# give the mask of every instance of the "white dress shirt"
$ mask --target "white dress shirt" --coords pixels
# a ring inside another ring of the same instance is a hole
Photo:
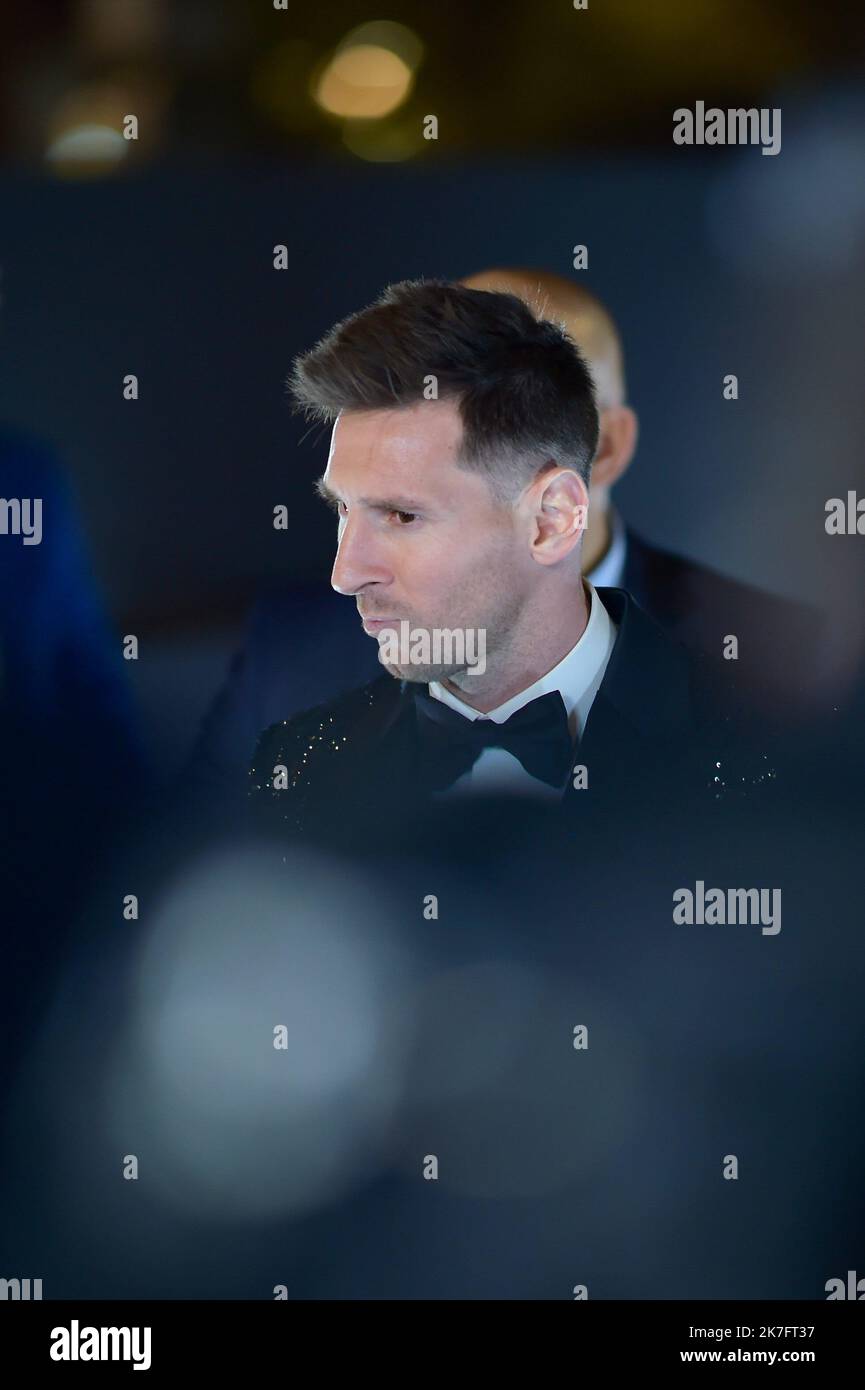
[[[589,615],[586,627],[574,647],[548,672],[524,690],[485,714],[467,704],[438,682],[429,682],[429,694],[473,721],[484,717],[500,724],[529,702],[549,692],[559,690],[564,701],[572,739],[581,737],[594,699],[601,684],[615,643],[617,629],[591,584],[585,579]],[[558,789],[528,773],[518,758],[504,748],[484,748],[473,767],[437,796],[447,797],[468,792],[530,794],[546,800],[559,801],[571,772]]]

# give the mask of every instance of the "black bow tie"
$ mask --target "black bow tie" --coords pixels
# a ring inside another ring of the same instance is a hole
[[[424,687],[414,692],[423,777],[432,790],[442,790],[471,768],[485,747],[501,747],[517,757],[527,772],[555,787],[562,787],[569,769],[573,748],[564,701],[559,691],[552,691],[527,703],[501,724],[485,718],[472,720],[430,695]]]

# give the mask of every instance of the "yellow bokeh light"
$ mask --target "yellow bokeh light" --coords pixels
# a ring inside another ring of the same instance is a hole
[[[343,49],[335,54],[319,77],[314,90],[315,99],[322,108],[333,115],[349,119],[374,119],[389,115],[405,101],[412,87],[413,77],[411,70],[400,56],[388,49],[374,44],[357,44]]]

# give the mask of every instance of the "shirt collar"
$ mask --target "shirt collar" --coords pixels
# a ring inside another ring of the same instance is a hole
[[[486,714],[471,707],[438,682],[429,683],[429,694],[470,719],[486,718],[501,723],[529,702],[551,691],[559,690],[567,711],[572,737],[581,737],[594,696],[601,684],[615,642],[616,628],[592,583],[584,580],[589,610],[588,622],[579,640],[553,668],[527,688]]]

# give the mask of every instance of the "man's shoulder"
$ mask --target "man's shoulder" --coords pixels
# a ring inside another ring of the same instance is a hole
[[[670,765],[683,758],[702,771],[701,783],[717,800],[744,795],[751,797],[778,777],[780,768],[787,766],[786,744],[773,713],[754,702],[753,693],[734,663],[678,640],[624,590],[599,590],[599,594],[619,628],[619,639],[600,693],[641,737],[641,757],[650,755]]]
[[[667,550],[648,541],[627,527],[628,551],[624,587],[628,588],[630,579],[636,592],[644,584],[654,598],[662,588],[684,613],[697,601],[713,599],[712,608],[722,605],[730,613],[748,611],[756,616],[765,614],[786,622],[815,621],[819,616],[817,610],[799,600],[780,595],[724,573],[704,563]]]
[[[290,780],[301,771],[311,775],[315,767],[341,753],[354,753],[356,745],[368,738],[376,728],[381,728],[397,708],[402,698],[401,684],[385,673],[374,680],[300,712],[265,729],[259,738],[250,770],[250,794],[273,791],[274,769],[284,767]]]
[[[706,652],[738,666],[742,688],[749,692],[749,699],[767,712],[775,710],[794,722],[808,715],[814,683],[814,656],[825,639],[826,613],[798,599],[780,596],[719,572],[697,562],[647,544],[643,539],[629,532],[629,554],[623,584],[666,631],[691,650]]]

